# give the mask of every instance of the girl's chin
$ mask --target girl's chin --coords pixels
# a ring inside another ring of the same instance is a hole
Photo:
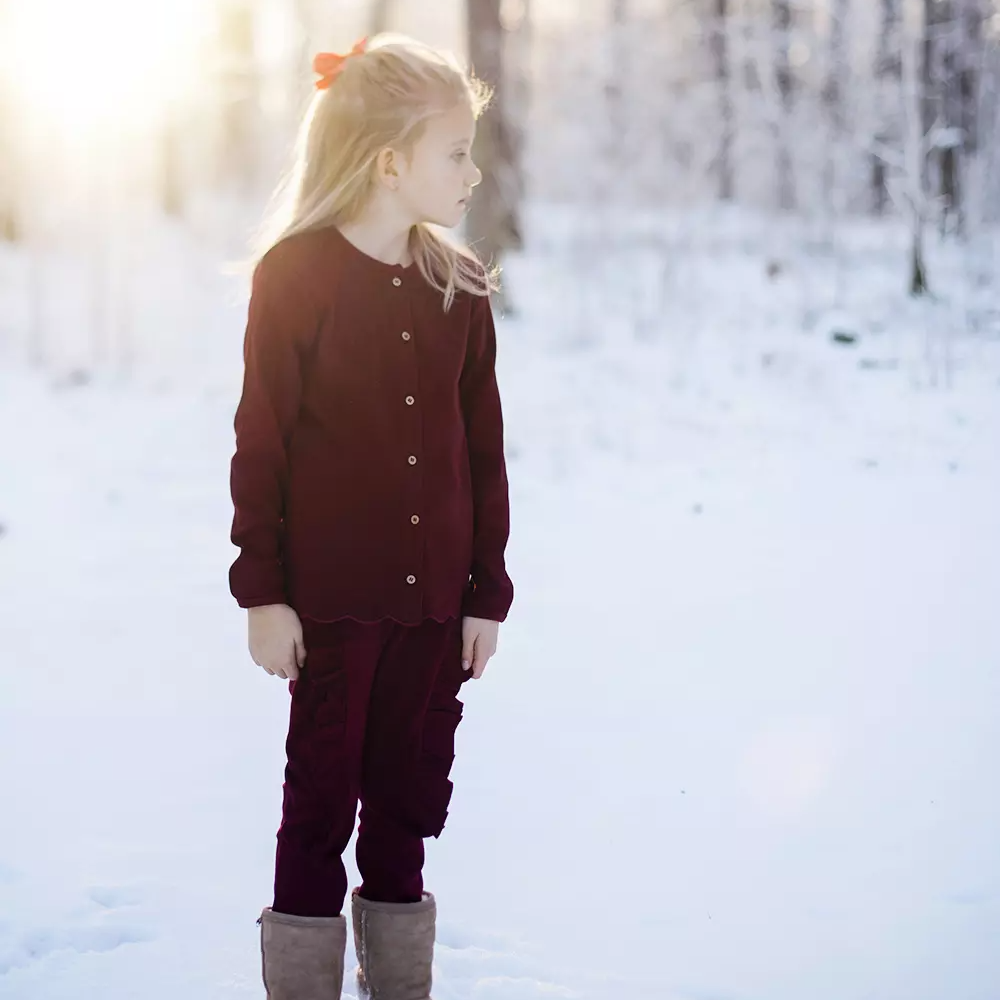
[[[424,220],[433,225],[440,226],[444,228],[453,228],[462,222],[468,210],[468,204],[462,203],[456,206],[450,214],[437,217],[428,217]]]

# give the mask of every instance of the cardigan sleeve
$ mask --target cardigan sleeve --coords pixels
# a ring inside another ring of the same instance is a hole
[[[299,284],[291,262],[278,245],[262,258],[254,271],[243,347],[244,369],[242,392],[234,420],[236,447],[229,470],[234,513],[230,540],[241,550],[229,570],[230,591],[243,608],[287,602],[281,558],[284,500],[288,476],[288,448],[300,405],[304,355],[318,328],[316,310]]]
[[[467,351],[460,382],[460,393],[467,438],[472,483],[474,523],[471,580],[463,600],[462,615],[503,622],[513,601],[513,585],[506,571],[504,553],[509,534],[509,496],[504,454],[502,410],[495,370],[497,348],[494,322],[488,296],[477,296],[472,303]]]

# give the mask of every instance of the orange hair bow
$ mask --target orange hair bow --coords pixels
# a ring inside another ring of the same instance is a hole
[[[350,56],[363,54],[366,50],[367,36],[356,43],[348,54],[343,55],[325,52],[319,53],[313,59],[313,70],[320,75],[320,79],[315,82],[316,89],[325,89],[329,88],[341,71],[345,62]]]

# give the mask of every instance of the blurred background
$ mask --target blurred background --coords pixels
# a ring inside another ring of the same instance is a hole
[[[156,370],[200,355],[211,327],[203,296],[215,273],[209,262],[244,256],[247,238],[288,160],[291,138],[312,91],[311,55],[387,29],[404,31],[455,51],[498,90],[496,104],[483,123],[477,152],[486,176],[470,219],[468,237],[486,258],[564,248],[583,287],[572,336],[594,337],[595,310],[586,290],[616,288],[626,323],[639,336],[654,335],[679,267],[694,254],[754,245],[769,282],[811,283],[791,322],[819,322],[824,310],[860,307],[857,324],[879,324],[870,304],[857,305],[859,270],[871,277],[873,263],[895,287],[952,301],[947,330],[994,332],[995,233],[999,206],[997,10],[991,0],[452,0],[423,4],[401,0],[176,0],[170,4],[4,0],[0,10],[3,68],[0,84],[0,234],[3,240],[3,358],[57,372]],[[503,305],[518,307],[518,280],[512,275]],[[803,253],[809,257],[808,273],[788,265]]]
[[[288,696],[248,658],[245,616],[228,594],[232,422],[241,387],[249,241],[290,158],[292,138],[313,91],[312,56],[389,28],[453,50],[497,90],[474,150],[483,174],[463,235],[504,270],[495,306],[512,516],[508,561],[516,598],[485,677],[464,689],[449,829],[427,847],[426,885],[439,897],[435,1000],[996,1000],[1000,995],[1000,800],[993,771],[1000,749],[1000,46],[1000,12],[992,0],[0,0],[0,997],[4,1000],[210,1000],[261,995],[256,916],[270,902]]]

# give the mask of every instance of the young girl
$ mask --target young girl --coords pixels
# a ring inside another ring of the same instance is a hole
[[[510,519],[501,409],[495,373],[496,340],[489,299],[495,278],[472,254],[429,227],[458,225],[481,175],[470,156],[476,121],[486,104],[486,90],[449,57],[409,40],[383,36],[344,55],[320,54],[313,64],[320,78],[300,135],[287,215],[255,261],[244,347],[245,375],[235,420],[236,450],[232,461],[233,541],[241,550],[230,571],[231,593],[248,612],[250,655],[269,673],[289,681],[291,704],[273,902],[259,918],[264,982],[270,1000],[337,1000],[344,976],[347,880],[343,859],[361,805],[356,857],[363,884],[350,895],[361,994],[389,1000],[430,1000],[436,900],[423,887],[424,838],[441,835],[450,802],[454,736],[464,708],[457,696],[464,680],[482,675],[514,596],[504,559]]]

